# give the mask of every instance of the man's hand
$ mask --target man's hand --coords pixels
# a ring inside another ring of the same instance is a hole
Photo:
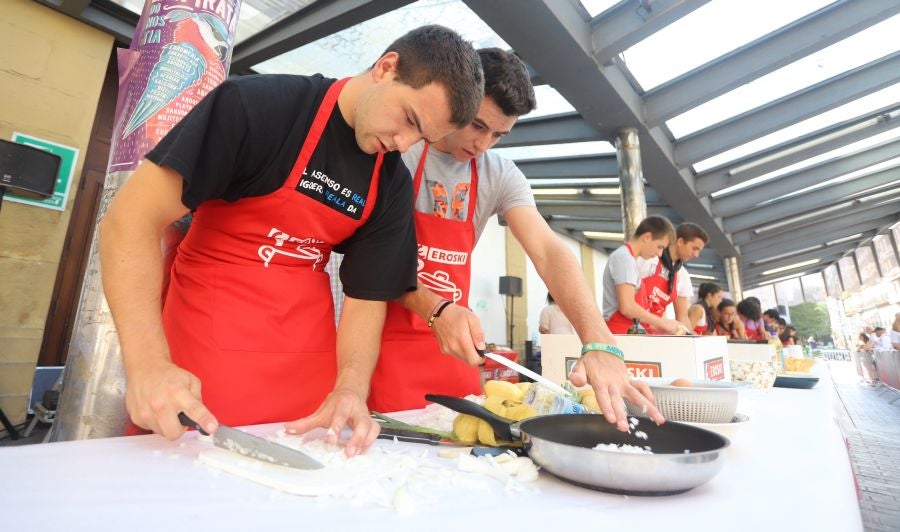
[[[201,401],[201,381],[189,372],[166,360],[158,360],[131,369],[128,373],[128,382],[126,398],[126,409],[132,420],[139,427],[150,430],[170,440],[175,440],[183,434],[185,429],[178,420],[178,413],[182,411],[211,434],[218,428],[218,422]]]
[[[645,408],[648,417],[658,424],[664,423],[665,419],[654,405],[654,399],[648,383],[631,379],[623,361],[613,355],[599,351],[590,351],[582,356],[573,369],[569,379],[576,387],[590,383],[595,392],[596,398],[603,414],[610,423],[614,423],[620,431],[627,432],[629,427],[623,399],[627,398],[638,407]]]
[[[449,354],[465,362],[472,367],[477,366],[483,361],[475,349],[485,349],[484,333],[481,327],[480,321],[476,315],[468,309],[459,305],[451,304],[446,307],[439,317],[435,319],[432,328],[440,348],[443,353]]]
[[[345,455],[351,457],[367,450],[376,439],[380,431],[380,425],[371,418],[366,403],[366,398],[349,389],[343,388],[337,388],[329,394],[317,411],[310,416],[284,424],[288,433],[302,434],[319,427],[328,429],[327,442],[336,445],[345,424],[352,429],[352,434],[345,446]]]

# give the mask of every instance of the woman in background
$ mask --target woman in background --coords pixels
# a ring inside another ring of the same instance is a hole
[[[762,313],[761,305],[758,299],[751,297],[743,300],[737,304],[736,308],[740,318],[743,323],[747,339],[754,340],[768,340],[772,338],[765,329],[765,325],[761,317]]]
[[[714,310],[722,300],[723,294],[721,287],[713,283],[701,283],[698,288],[698,301],[688,309],[688,317],[691,323],[691,329],[695,334],[702,335],[711,335],[715,334],[715,327]]]
[[[735,339],[746,340],[747,338],[743,323],[738,317],[735,302],[729,299],[724,299],[716,306],[715,334],[723,336],[729,339]]]

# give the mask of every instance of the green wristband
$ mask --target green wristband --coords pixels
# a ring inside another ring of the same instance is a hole
[[[616,346],[603,343],[588,343],[583,346],[580,353],[583,355],[591,351],[602,351],[608,353],[617,357],[624,362],[625,358],[624,352]]]

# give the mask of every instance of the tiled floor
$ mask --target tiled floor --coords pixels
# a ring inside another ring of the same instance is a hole
[[[830,361],[829,368],[836,391],[844,410],[840,424],[845,437],[857,484],[860,508],[865,530],[869,532],[900,532],[900,393],[883,385],[872,386],[863,382],[850,362]]]

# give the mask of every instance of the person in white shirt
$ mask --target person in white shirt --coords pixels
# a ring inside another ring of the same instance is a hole
[[[875,343],[874,350],[884,351],[888,351],[893,350],[893,348],[890,335],[888,335],[883,327],[875,327]]]
[[[549,291],[547,297],[547,304],[541,311],[539,318],[539,332],[542,334],[577,334],[571,323],[556,303]]]
[[[893,323],[892,328],[889,335],[893,350],[900,351],[900,312],[895,314],[895,319]]]
[[[684,267],[685,263],[698,257],[700,253],[708,242],[709,236],[699,225],[685,221],[676,228],[675,241],[669,244],[660,257],[654,257],[650,259],[637,258],[638,268],[642,279],[657,275],[667,280],[669,285],[675,284],[676,297],[673,303],[675,319],[686,326],[689,331],[694,330],[688,313],[694,294],[690,275]]]

